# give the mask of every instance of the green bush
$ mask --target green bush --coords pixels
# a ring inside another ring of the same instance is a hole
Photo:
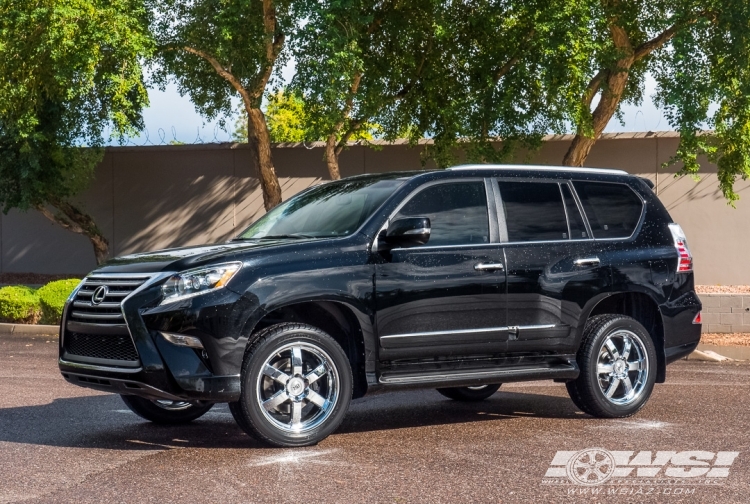
[[[80,279],[65,279],[51,282],[40,288],[37,292],[41,306],[41,323],[44,324],[56,325],[60,323],[62,312],[65,302],[70,294],[80,282]]]
[[[41,315],[41,311],[40,300],[35,290],[24,286],[7,286],[0,289],[0,322],[15,323],[34,324],[38,322]]]

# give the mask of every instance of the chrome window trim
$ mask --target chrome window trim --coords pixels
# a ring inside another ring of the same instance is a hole
[[[568,233],[568,240],[572,239],[572,235],[570,221],[570,217],[568,214],[567,206],[565,200],[565,196],[562,189],[562,184],[558,183],[558,189],[560,193],[566,220]]]

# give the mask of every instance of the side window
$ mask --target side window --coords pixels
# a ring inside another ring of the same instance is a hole
[[[569,239],[569,234],[565,211],[559,185],[554,182],[518,182],[498,181],[499,185],[508,233],[508,241],[513,242],[556,240],[564,240]]]
[[[561,183],[560,185],[567,215],[571,239],[585,239],[589,237],[582,217],[571,192],[570,188],[567,184]]]
[[[589,222],[594,238],[625,238],[631,236],[637,226],[642,210],[642,202],[630,187],[623,184],[577,181],[573,183]]]
[[[484,182],[451,182],[431,186],[424,189],[409,200],[394,218],[407,217],[428,217],[431,222],[431,233],[427,246],[446,245],[478,244],[489,242],[489,220]]]

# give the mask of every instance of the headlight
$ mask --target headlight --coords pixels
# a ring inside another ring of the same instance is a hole
[[[170,277],[162,287],[164,297],[160,304],[162,305],[185,299],[217,290],[225,286],[241,267],[241,263],[237,262],[190,270],[185,271]]]

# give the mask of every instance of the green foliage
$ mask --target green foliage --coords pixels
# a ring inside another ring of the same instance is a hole
[[[309,120],[303,99],[297,94],[281,89],[267,97],[267,103],[265,109],[265,114],[271,141],[275,143],[290,142],[308,142],[321,139],[313,137],[308,127]],[[233,139],[237,142],[247,142],[247,114],[243,108],[236,121]]]
[[[0,0],[0,202],[5,212],[14,207],[27,209],[64,199],[78,192],[87,184],[102,153],[99,149],[78,149],[78,145],[101,146],[108,127],[117,135],[132,133],[142,126],[140,111],[147,103],[147,92],[143,82],[142,61],[153,49],[147,30],[149,13],[138,0],[41,0],[33,2],[14,0]]]
[[[21,286],[7,286],[0,289],[0,322],[32,324],[38,321],[41,313],[40,300],[34,289]]]
[[[63,308],[66,301],[70,294],[80,282],[80,279],[67,279],[50,282],[36,291],[36,295],[38,296],[41,308],[41,323],[44,324],[56,325],[60,323]]]
[[[264,25],[263,2],[256,0],[161,0],[150,2],[156,15],[153,31],[157,37],[159,49],[154,76],[155,82],[162,87],[169,81],[175,81],[181,95],[189,95],[199,113],[210,119],[233,115],[231,99],[237,92],[205,58],[185,50],[186,47],[203,52],[212,57],[236,78],[243,87],[250,89],[257,85],[268,63],[266,49],[268,38]],[[277,34],[286,33],[291,30],[293,23],[288,12],[289,0],[274,1],[277,24]],[[275,67],[282,66],[287,55],[282,52]],[[260,108],[262,92],[257,97],[254,106]]]

